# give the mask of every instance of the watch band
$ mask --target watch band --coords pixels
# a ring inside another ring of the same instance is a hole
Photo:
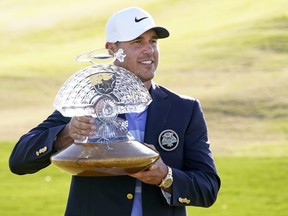
[[[162,182],[158,185],[160,188],[164,188],[166,189],[170,187],[171,187],[171,186],[173,182],[173,176],[172,169],[168,166],[167,165],[168,169],[168,172],[164,179],[162,179]]]

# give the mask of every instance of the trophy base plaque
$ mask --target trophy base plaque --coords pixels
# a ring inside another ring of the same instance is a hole
[[[154,150],[143,144],[135,140],[127,140],[129,141],[106,143],[74,143],[68,147],[54,155],[51,158],[52,163],[57,167],[73,175],[82,176],[104,176],[127,175],[135,173],[144,170],[159,158],[159,154]]]

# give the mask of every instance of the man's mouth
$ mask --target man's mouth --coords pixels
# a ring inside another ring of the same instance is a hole
[[[147,65],[150,65],[154,62],[151,60],[145,60],[147,61],[142,61],[139,63]]]

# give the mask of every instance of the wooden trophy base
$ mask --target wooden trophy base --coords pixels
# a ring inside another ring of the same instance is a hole
[[[135,173],[144,170],[157,160],[159,158],[159,154],[154,150],[139,142],[134,140],[127,141],[110,143],[74,143],[68,147],[52,156],[51,159],[52,163],[57,167],[73,175],[84,176],[105,176],[126,175]]]

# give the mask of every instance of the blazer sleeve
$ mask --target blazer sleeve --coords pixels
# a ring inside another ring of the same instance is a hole
[[[183,162],[183,166],[181,169],[173,168],[173,178],[174,176],[172,199],[172,205],[189,205],[205,207],[211,206],[216,200],[218,192],[220,188],[220,179],[217,173],[216,169],[210,148],[206,123],[204,117],[199,101],[195,100],[193,104],[191,119],[187,126],[184,136]]]
[[[46,167],[51,164],[50,158],[52,154],[56,152],[53,147],[56,138],[58,134],[65,126],[70,120],[70,118],[64,117],[59,111],[54,111],[48,118],[36,127],[31,130],[26,134],[22,136],[16,144],[10,156],[9,161],[9,165],[11,172],[21,175],[25,174],[34,173]]]

